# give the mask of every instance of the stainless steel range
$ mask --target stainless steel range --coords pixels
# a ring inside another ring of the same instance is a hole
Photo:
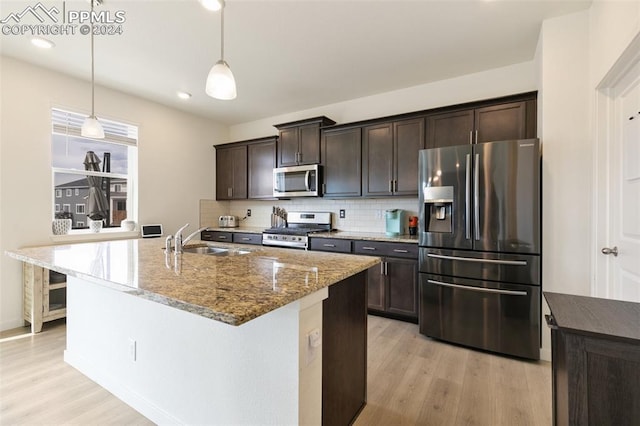
[[[331,212],[287,212],[287,227],[273,227],[263,231],[262,245],[307,249],[308,245],[308,235],[317,232],[326,232],[332,230],[331,221]]]

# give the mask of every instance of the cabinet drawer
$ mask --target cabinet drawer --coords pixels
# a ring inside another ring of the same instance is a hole
[[[211,241],[232,242],[232,232],[214,231],[202,231],[201,236],[201,240],[206,241]]]
[[[346,253],[351,253],[351,247],[352,241],[345,239],[319,238],[310,238],[310,250],[325,251],[337,252]]]
[[[354,246],[353,251],[357,254],[371,255],[417,259],[418,257],[418,248],[417,244],[391,243],[387,242],[367,241],[354,241]]]
[[[244,233],[233,233],[232,237],[232,241],[235,243],[251,244],[258,245],[262,245],[262,234]]]

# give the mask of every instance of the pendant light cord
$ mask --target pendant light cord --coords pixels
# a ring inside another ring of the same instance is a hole
[[[90,25],[91,31],[91,74],[92,96],[92,111],[91,116],[95,119],[95,99],[94,64],[94,27],[93,18],[94,4],[94,0],[90,0],[91,2],[91,14],[90,18],[91,26]]]
[[[224,14],[225,4],[223,1],[221,11],[221,60],[224,61]]]

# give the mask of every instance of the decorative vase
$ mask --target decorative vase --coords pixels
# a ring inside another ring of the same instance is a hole
[[[68,234],[72,227],[72,219],[54,219],[52,222],[52,231],[54,235],[64,235]]]
[[[90,220],[88,221],[91,232],[98,233],[101,231],[103,225],[103,221],[101,220]]]

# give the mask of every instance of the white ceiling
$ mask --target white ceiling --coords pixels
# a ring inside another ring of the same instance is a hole
[[[545,19],[589,8],[591,1],[459,0],[368,1],[310,0],[228,0],[225,12],[225,57],[237,79],[238,97],[232,101],[214,100],[204,93],[206,74],[220,56],[220,14],[206,10],[195,0],[152,1],[107,0],[96,10],[125,11],[126,21],[122,25],[123,35],[97,36],[95,43],[96,83],[169,105],[228,124],[236,124],[522,62],[533,60],[541,23]],[[85,79],[90,80],[89,36],[77,35],[48,36],[57,46],[49,50],[37,49],[30,44],[28,36],[0,35],[2,54]],[[1,1],[0,20],[38,1]],[[66,10],[88,10],[88,1],[65,1]],[[176,89],[194,94],[189,101],[176,98]],[[42,0],[44,5],[62,7],[62,1]]]

